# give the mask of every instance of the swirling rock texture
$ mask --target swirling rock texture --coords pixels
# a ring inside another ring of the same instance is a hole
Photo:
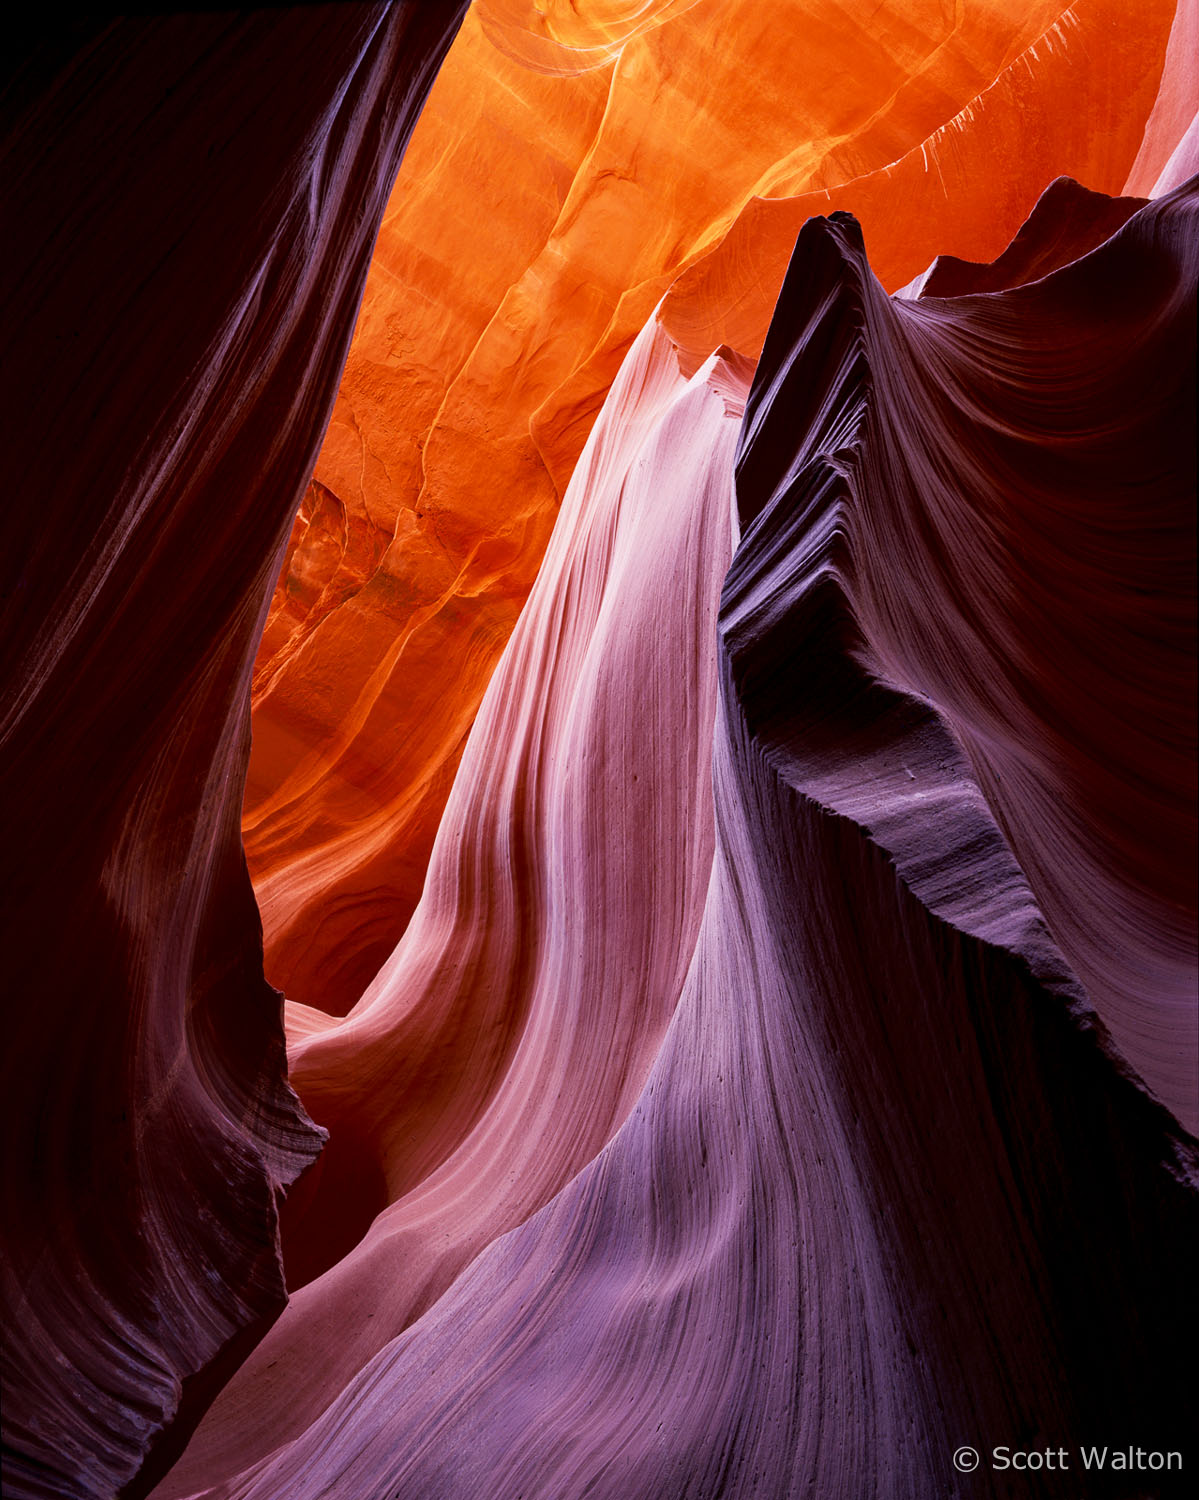
[[[1144,1447],[1180,1448],[1192,1399],[1197,1146],[1158,1099],[1180,1084],[1169,1057],[1129,1066],[1130,1039],[1166,1036],[1181,1018],[1167,1003],[1127,1013],[1113,992],[1089,998],[1042,908],[1044,890],[1075,912],[1101,907],[1158,995],[1195,828],[1176,752],[1193,730],[1177,694],[1193,636],[1194,341],[1197,186],[1142,208],[1056,183],[1002,263],[977,279],[1043,272],[1122,218],[1126,226],[1088,256],[1002,293],[889,300],[868,268],[857,224],[845,215],[811,221],[801,236],[745,410],[735,465],[737,545],[712,634],[699,629],[720,584],[742,365],[723,352],[686,380],[658,318],[635,345],[576,474],[543,571],[473,731],[413,928],[349,1021],[296,1010],[293,1074],[305,1098],[377,1165],[380,1189],[402,1194],[334,1268],[302,1290],[217,1403],[159,1496],[472,1496],[1011,1495],[1011,1475],[957,1475],[950,1456],[964,1442],[1067,1448],[1123,1431]],[[1089,814],[1088,840],[1154,815],[1177,827],[1175,843],[1143,842],[1141,867],[1095,862],[1077,830]],[[715,829],[665,771],[695,735],[710,745]],[[1088,1495],[1163,1493],[1161,1478],[1112,1471],[1087,1476]],[[435,1096],[430,1022],[453,1053],[457,1117]],[[1015,1493],[1077,1496],[1077,1472],[1040,1472]],[[596,1137],[625,1115],[610,1142],[552,1196]],[[514,949],[516,881],[528,900],[525,954]],[[659,1046],[616,1061],[613,1047],[666,1030]],[[1112,936],[1064,925],[1075,953]],[[652,926],[658,934],[671,969],[648,970]],[[1055,853],[1076,888],[1044,879]],[[500,1065],[506,1026],[523,1030]],[[507,986],[532,992],[521,1015]]]
[[[335,416],[298,518],[255,669],[253,748],[245,809],[246,849],[264,917],[268,976],[292,998],[339,1015],[356,1002],[400,937],[416,903],[454,770],[486,683],[533,580],[575,461],[624,353],[665,292],[664,324],[694,370],[721,344],[756,359],[798,230],[809,215],[851,208],[863,222],[882,284],[893,290],[922,272],[938,252],[983,260],[1000,253],[1051,179],[1065,173],[1097,191],[1120,193],[1139,154],[1161,170],[1143,127],[1152,112],[1171,151],[1180,111],[1196,92],[1183,37],[1168,108],[1155,109],[1174,10],[1171,0],[946,4],[893,0],[866,8],[820,0],[554,4],[478,0],[432,95],[389,209]]]
[[[469,16],[389,213],[328,439],[315,453],[400,147],[459,12],[417,4],[86,25],[33,55],[14,92],[26,240],[20,367],[67,402],[106,380],[84,441],[64,455],[53,401],[11,440],[23,494],[57,455],[55,497],[36,515],[17,510],[5,831],[26,883],[8,913],[20,1008],[10,1023],[11,1314],[21,1331],[5,1415],[12,1493],[406,1500],[844,1496],[1159,1495],[1191,1475],[1080,1470],[1079,1443],[1188,1450],[1199,1229],[1194,1060],[1195,227],[1193,7],[1109,5],[835,6],[489,0]],[[235,818],[244,776],[251,655],[263,621],[246,823],[277,978],[290,961],[289,1090]],[[963,1443],[1069,1450],[1070,1469],[962,1475],[951,1458]],[[81,232],[97,258],[77,281],[60,271]]]
[[[55,23],[16,55],[5,99],[5,452],[14,503],[5,506],[0,800],[6,861],[4,1134],[6,1331],[4,1495],[110,1497],[137,1473],[153,1441],[166,1453],[185,1380],[197,1398],[284,1304],[276,1200],[321,1144],[286,1080],[279,996],[262,978],[261,930],[238,836],[253,653],[291,519],[329,414],[375,236],[404,143],[462,7],[400,4]]]

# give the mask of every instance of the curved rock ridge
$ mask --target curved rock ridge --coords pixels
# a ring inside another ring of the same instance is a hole
[[[153,1443],[163,1464],[186,1381],[191,1415],[284,1303],[276,1203],[322,1141],[287,1083],[280,996],[263,980],[261,932],[238,831],[253,654],[289,524],[327,422],[376,231],[411,124],[463,7],[408,3],[116,19],[63,18],[18,40],[4,113],[6,367],[5,456],[15,503],[4,508],[0,825],[10,876],[0,914],[5,960],[4,1118],[5,1250],[4,1495],[110,1497],[136,1475]]]
[[[290,997],[339,1015],[356,1002],[399,938],[416,905],[455,767],[489,676],[528,593],[582,444],[630,342],[669,287],[663,319],[694,370],[722,344],[756,359],[796,233],[809,214],[850,206],[864,219],[884,285],[901,286],[942,251],[972,258],[997,255],[1055,174],[1118,193],[1132,166],[1159,89],[1173,11],[1171,0],[1010,3],[889,0],[865,13],[825,0],[705,0],[701,5],[495,1],[472,10],[429,103],[389,209],[335,415],[287,554],[256,666],[253,753],[244,815],[248,857],[264,917],[268,974]]]
[[[1060,177],[1049,185],[1011,243],[993,262],[979,263],[941,254],[921,276],[895,294],[900,297],[953,297],[973,293],[999,291],[1033,282],[1098,247],[1148,202],[1144,197],[1113,197],[1086,189],[1069,177]]]
[[[1194,181],[1134,218],[1097,251],[1039,282],[1003,295],[907,301],[866,296],[862,317],[870,339],[888,354],[873,361],[869,436],[855,455],[854,612],[883,678],[935,703],[969,761],[1059,943],[1128,1063],[1192,1132],[1199,1121],[1196,1034],[1194,701],[1181,687],[1195,671],[1195,314],[1199,188]],[[985,289],[1023,267],[1031,276],[1070,254],[1078,215],[1077,186],[1056,183],[1004,257],[989,268],[950,264],[944,279]],[[784,359],[766,348],[745,419],[748,439],[790,390],[810,401],[830,377],[823,347],[813,335]],[[741,493],[765,494],[809,456],[784,438],[775,445],[749,442],[738,464]],[[1093,226],[1106,224],[1103,208],[1083,199]],[[806,441],[826,444],[829,430],[818,423]],[[792,293],[800,308],[813,306],[806,287]],[[775,336],[792,322],[780,302]]]
[[[954,1470],[961,1445],[1067,1449],[1071,1466],[1031,1474],[1021,1494],[1076,1500],[1082,1445],[1118,1432],[1145,1448],[1183,1449],[1194,1405],[1195,1261],[1199,1246],[1199,1148],[1129,1066],[1062,953],[1014,851],[1041,769],[995,774],[1016,730],[1033,752],[1055,732],[1041,696],[1001,658],[1029,617],[1054,647],[1069,642],[1082,584],[1065,566],[1051,605],[1033,587],[1051,529],[1019,533],[1030,445],[1045,476],[1026,501],[1070,529],[1072,568],[1091,562],[1086,533],[1109,530],[1129,484],[1077,490],[1079,464],[1115,461],[1104,439],[1109,384],[1125,374],[1126,438],[1140,463],[1176,409],[1156,406],[1178,376],[1196,255],[1194,187],[1141,210],[1100,249],[1027,287],[933,302],[889,300],[867,266],[858,225],[846,215],[814,220],[801,233],[746,407],[736,461],[739,541],[721,594],[712,770],[716,844],[702,917],[678,1004],[636,1106],[603,1151],[530,1219],[486,1247],[422,1316],[351,1377],[327,1380],[328,1407],[297,1436],[238,1475],[194,1492],[258,1500],[385,1495],[407,1500],[546,1495],[604,1500],[823,1495],[1011,1495],[1010,1473]],[[1112,672],[1135,637],[1144,661],[1177,668],[1152,595],[1142,590],[1134,621],[1114,575],[1099,672]],[[1186,486],[1169,447],[1144,499],[1157,523]],[[1145,1476],[1110,1470],[1086,1475],[1089,1496],[1144,1496]],[[1150,389],[1124,334],[1136,324],[1163,383]],[[1160,784],[1160,758],[1134,739],[1114,748]],[[1157,712],[1144,671],[1123,679],[1143,723]],[[1088,791],[1087,742],[1080,738],[1064,795]],[[1046,817],[1045,839],[1075,836],[1065,802]],[[1186,1493],[1177,1474],[1153,1476],[1153,1494]],[[1158,574],[1172,613],[1183,605],[1170,569]],[[1083,865],[1072,899],[1085,907],[1095,875]],[[1059,400],[1061,366],[1089,372]],[[383,1278],[363,1285],[361,1304],[377,1312]],[[1110,871],[1103,906],[1131,902]],[[292,1351],[293,1378],[306,1368],[311,1342]],[[946,471],[921,463],[936,443]],[[325,1037],[350,1029],[309,1018]]]
[[[1199,1009],[1196,1005],[1196,915],[1195,702],[1180,686],[1194,674],[1196,427],[1196,185],[1194,181],[1135,218],[1094,254],[1006,297],[922,298],[895,321],[897,359],[878,369],[879,413],[908,412],[873,441],[885,459],[869,477],[874,491],[893,502],[870,509],[871,616],[865,623],[894,676],[934,699],[961,742],[1058,942],[1125,1058],[1190,1131],[1199,1127]],[[934,378],[911,383],[908,375],[936,350]],[[1031,333],[1044,302],[1041,340]]]
[[[431,1306],[483,1247],[548,1202],[613,1136],[638,1098],[683,986],[711,873],[713,840],[710,752],[716,700],[716,607],[732,551],[732,465],[749,370],[737,359],[714,356],[689,380],[681,376],[675,350],[652,318],[630,351],[572,480],[536,585],[482,703],[434,848],[424,896],[402,941],[358,1006],[342,1021],[289,1005],[291,1079],[331,1142],[294,1204],[284,1242],[291,1286],[309,1281],[218,1400],[160,1495],[237,1493],[255,1464],[295,1441],[382,1347]]]

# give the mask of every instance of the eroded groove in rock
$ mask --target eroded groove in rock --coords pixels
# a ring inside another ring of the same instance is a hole
[[[884,284],[898,287],[942,252],[974,258],[997,255],[1052,177],[1068,172],[1089,188],[1118,193],[1134,161],[1159,85],[1173,10],[1171,0],[946,5],[894,0],[863,13],[823,0],[705,0],[705,4],[544,6],[481,0],[437,85],[390,209],[334,419],[273,604],[255,674],[255,733],[244,829],[266,933],[268,974],[289,996],[340,1015],[352,1006],[398,939],[417,901],[448,786],[485,685],[531,585],[576,457],[628,346],[667,287],[666,325],[696,368],[722,343],[755,359],[797,231],[809,214],[852,206],[866,224]]]
[[[866,297],[867,331],[887,357],[875,361],[871,439],[853,461],[864,498],[853,534],[861,591],[855,611],[887,679],[933,699],[960,740],[1064,953],[1129,1063],[1190,1131],[1198,1124],[1196,1079],[1194,701],[1182,688],[1194,664],[1195,310],[1194,183],[1137,216],[1100,250],[1034,285],[995,295],[898,302]],[[1020,236],[993,267],[933,266],[928,281],[984,290],[1022,268],[1033,277],[1072,252],[1080,228],[1105,222],[1102,208],[1060,182],[1052,187]],[[808,392],[828,375],[815,336],[759,379],[757,390]],[[752,446],[742,461],[742,490],[765,495],[796,458],[784,442]]]
[[[408,132],[463,6],[410,4],[67,21],[19,54],[4,114],[6,368],[6,465],[14,503],[5,507],[0,772],[4,846],[13,876],[3,904],[5,983],[4,1155],[6,1242],[5,1495],[110,1497],[131,1478],[178,1406],[182,1382],[284,1302],[275,1208],[281,1191],[316,1154],[321,1139],[287,1084],[279,996],[262,978],[261,931],[239,839],[253,652],[288,528],[328,418],[376,230]]]
[[[1195,702],[1181,686],[1195,670],[1195,183],[1142,214],[1098,252],[1042,283],[999,298],[923,299],[895,318],[897,358],[880,370],[878,453],[887,455],[868,479],[894,506],[873,506],[863,542],[875,598],[861,609],[886,670],[935,699],[964,746],[1059,944],[1126,1058],[1190,1131],[1199,1126],[1199,1013],[1195,1004],[1196,927]],[[936,350],[934,376],[912,388],[906,374]],[[917,420],[911,430],[892,417],[899,400]]]
[[[422,313],[372,295],[328,443],[292,528],[399,150],[457,11],[430,4],[73,22],[25,61],[5,104],[16,220],[12,366],[29,384],[11,433],[0,745],[5,846],[20,877],[6,911],[7,1304],[20,1336],[6,1378],[6,1494],[90,1496],[195,1496],[290,1500],[655,1499],[964,1494],[950,1459],[959,1443],[1059,1445],[1075,1462],[1035,1476],[1030,1493],[1077,1500],[1081,1441],[1185,1448],[1196,1318],[1195,968],[1194,593],[1196,183],[1173,190],[1192,155],[1193,5],[1051,4],[887,2],[862,20],[821,0],[764,8],[744,0],[486,0],[411,195],[392,200],[379,277],[423,290]],[[257,668],[259,768],[246,815],[275,943],[315,1006],[285,1008],[295,1082],[329,1149],[283,1078],[282,1036],[238,834],[253,643],[267,621]],[[468,742],[408,932],[347,1018],[333,1016],[385,950],[464,738]],[[799,220],[859,200],[883,281],[843,213],[807,223],[766,332]],[[566,488],[543,567],[467,738],[476,704]],[[1145,1500],[1144,1474],[1087,1474],[1088,1494]],[[492,170],[522,152],[519,194]],[[1011,1495],[986,1467],[968,1493]],[[184,1458],[157,1482],[221,1385]]]

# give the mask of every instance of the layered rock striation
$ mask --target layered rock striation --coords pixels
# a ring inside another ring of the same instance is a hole
[[[714,842],[710,750],[716,703],[716,608],[732,552],[732,463],[749,371],[718,355],[685,380],[670,342],[652,319],[630,353],[581,460],[532,595],[484,698],[434,848],[426,890],[406,935],[358,1007],[342,1022],[295,1005],[288,1008],[293,1082],[332,1137],[323,1158],[289,1206],[288,1269],[297,1290],[284,1317],[227,1388],[161,1494],[233,1493],[271,1448],[286,1451],[376,1353],[436,1302],[485,1245],[541,1208],[602,1149],[634,1107],[669,1022],[691,960],[710,875]],[[296,1379],[314,1346],[324,1352],[309,1378]]]

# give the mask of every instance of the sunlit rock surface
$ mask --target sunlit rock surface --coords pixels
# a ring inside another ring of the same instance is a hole
[[[396,943],[418,899],[434,834],[479,699],[534,577],[576,458],[625,350],[665,292],[664,324],[695,368],[722,344],[756,359],[796,234],[808,215],[849,207],[862,219],[881,281],[890,291],[924,270],[938,253],[985,260],[999,254],[1051,179],[1063,173],[1100,192],[1121,192],[1157,98],[1174,8],[1168,0],[949,5],[893,0],[861,10],[817,0],[535,6],[515,0],[479,0],[435,88],[389,210],[333,422],[296,525],[256,666],[253,750],[244,816],[247,851],[264,918],[268,974],[290,997],[341,1015],[356,1001]]]
[[[867,235],[874,271],[888,291],[903,286],[940,254],[988,262],[1002,251],[1049,182],[1064,174],[1101,193],[1147,195],[1149,188],[1124,187],[1155,102],[1171,27],[1173,5],[1135,9],[1113,2],[1056,10],[1053,23],[933,134],[910,142],[890,160],[857,174],[822,180],[810,190],[785,197],[763,195],[751,200],[723,240],[675,282],[664,310],[664,321],[676,339],[698,350],[714,339],[755,358],[760,349],[796,236],[809,216],[851,210]]]
[[[5,1497],[110,1497],[131,1478],[179,1403],[183,1380],[243,1351],[285,1300],[276,1224],[279,1193],[316,1154],[321,1140],[287,1084],[279,996],[263,979],[260,925],[239,838],[252,657],[290,523],[328,418],[373,243],[407,133],[459,13],[455,6],[403,4],[91,21],[58,14],[40,36],[18,32],[4,113],[6,452],[9,491],[4,513],[0,826],[9,876],[0,908],[4,959]]]

